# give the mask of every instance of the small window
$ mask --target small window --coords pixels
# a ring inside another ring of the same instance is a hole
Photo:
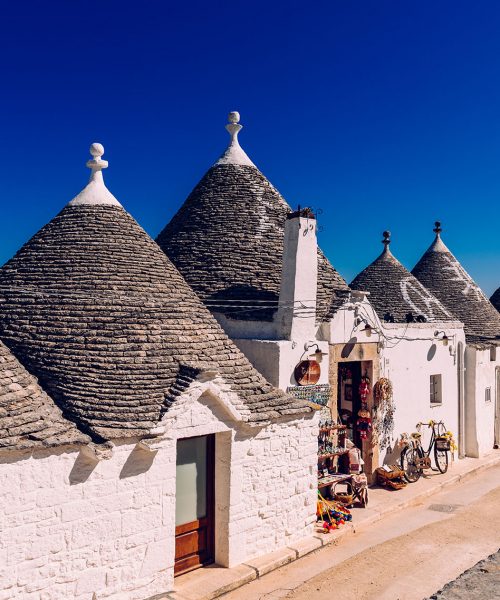
[[[487,387],[486,389],[485,387],[485,402],[491,402],[491,387]]]
[[[430,375],[430,402],[431,406],[438,405],[442,404],[442,377],[439,373],[439,375]]]

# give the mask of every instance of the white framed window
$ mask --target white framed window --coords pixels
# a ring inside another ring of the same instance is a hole
[[[430,375],[430,402],[431,406],[442,405],[442,378],[441,373],[437,375]]]
[[[486,389],[485,387],[485,402],[489,403],[490,401],[491,403],[491,387],[487,387]]]

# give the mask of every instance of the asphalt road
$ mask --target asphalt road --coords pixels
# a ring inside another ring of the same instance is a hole
[[[457,484],[430,498],[418,506],[411,507],[379,522],[342,541],[339,546],[326,547],[224,596],[225,600],[276,600],[283,597],[292,600],[305,600],[337,597],[343,600],[423,600],[432,596],[447,583],[454,580],[481,560],[498,551],[500,536],[500,465],[461,483]],[[461,600],[492,600],[496,596],[486,595],[457,597]],[[441,600],[455,600],[454,596],[436,596]]]
[[[495,600],[500,598],[500,551],[499,551],[466,571],[456,579],[434,594],[427,600]]]

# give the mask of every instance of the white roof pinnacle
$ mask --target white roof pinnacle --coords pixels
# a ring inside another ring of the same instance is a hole
[[[382,256],[386,256],[391,257],[393,256],[389,246],[391,242],[391,232],[387,230],[383,232],[383,237],[382,244],[384,245],[384,249],[382,253]]]
[[[85,164],[91,169],[91,173],[89,182],[85,188],[74,198],[70,201],[69,205],[109,205],[122,206],[117,200],[106,187],[103,180],[102,169],[108,168],[108,162],[101,158],[104,153],[104,147],[99,143],[93,143],[90,147],[90,154],[94,157]]]
[[[231,134],[231,139],[228,147],[222,156],[218,160],[214,165],[221,165],[230,164],[234,165],[255,166],[241,147],[238,140],[238,134],[243,126],[239,124],[240,118],[240,114],[236,111],[229,112],[228,119],[229,122],[226,126],[227,131]]]
[[[437,234],[434,241],[428,250],[428,251],[441,252],[445,253],[450,252],[442,240],[440,235],[442,231],[441,222],[437,221],[435,223],[435,228],[432,230]]]

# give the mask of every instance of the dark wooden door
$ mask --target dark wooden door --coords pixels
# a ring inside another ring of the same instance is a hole
[[[177,445],[176,480],[176,522],[175,561],[174,574],[178,575],[214,562],[214,470],[215,436],[211,435],[178,440]]]

